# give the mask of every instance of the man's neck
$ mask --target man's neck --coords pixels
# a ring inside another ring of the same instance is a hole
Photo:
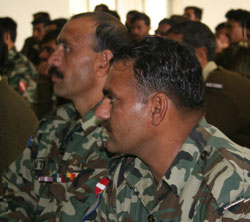
[[[185,120],[181,120],[181,119],[169,122],[162,128],[166,128],[163,131],[155,133],[155,144],[150,144],[151,148],[151,151],[140,157],[142,160],[148,164],[155,179],[158,184],[159,182],[170,166],[189,135],[198,121],[199,121],[201,117],[200,114]]]

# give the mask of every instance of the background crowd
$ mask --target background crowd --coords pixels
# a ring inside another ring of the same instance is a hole
[[[202,23],[202,14],[204,9],[193,6],[185,7],[182,15],[173,15],[168,18],[162,18],[155,32],[155,36],[186,43],[192,47],[201,66],[205,88],[205,112],[204,116],[208,122],[219,129],[234,142],[242,146],[250,147],[250,18],[250,12],[243,9],[231,9],[225,15],[226,22],[219,22],[215,30],[211,30],[206,24]],[[72,101],[68,97],[54,92],[54,84],[52,80],[52,74],[61,75],[56,69],[51,69],[51,62],[55,65],[57,61],[49,62],[59,43],[57,39],[64,26],[71,18],[61,18],[51,19],[49,13],[40,11],[34,14],[32,22],[33,34],[26,39],[20,52],[15,48],[15,41],[18,36],[17,29],[17,24],[11,17],[0,17],[0,24],[0,98],[0,151],[2,158],[0,169],[0,173],[16,159],[28,142],[30,136],[34,135],[39,122],[55,109]],[[141,41],[150,35],[150,17],[144,13],[136,10],[132,10],[127,13],[125,25],[133,42]],[[95,6],[95,10],[112,15],[116,20],[120,20],[120,16],[116,11],[110,10],[107,5],[102,4]],[[66,54],[68,49],[64,48]]]

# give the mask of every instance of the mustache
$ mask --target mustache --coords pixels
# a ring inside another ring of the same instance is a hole
[[[48,72],[50,77],[53,77],[51,76],[56,75],[56,77],[61,78],[59,79],[63,79],[63,73],[58,70],[57,67],[53,66],[49,68]]]
[[[112,128],[110,124],[106,119],[104,122],[103,120],[103,127],[107,129],[108,132],[112,132]]]

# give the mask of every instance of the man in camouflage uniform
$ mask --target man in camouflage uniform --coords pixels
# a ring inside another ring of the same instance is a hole
[[[249,184],[250,152],[247,148],[241,147],[231,141],[217,129],[211,125],[208,125],[203,117],[204,107],[204,102],[203,98],[204,90],[201,68],[193,52],[185,46],[172,40],[150,37],[123,52],[114,59],[109,78],[104,88],[105,99],[96,111],[96,115],[104,119],[103,125],[107,128],[109,136],[107,143],[108,151],[131,154],[114,158],[110,163],[109,171],[111,180],[104,191],[96,221],[194,221],[198,222],[209,221],[250,221],[250,188]]]
[[[116,50],[129,44],[129,39],[127,31],[124,25],[114,17],[106,13],[84,13],[75,16],[65,25],[58,37],[58,47],[51,56],[49,60],[54,88],[56,94],[72,100],[74,104],[66,104],[41,121],[36,136],[30,140],[22,155],[9,167],[3,175],[4,190],[2,200],[0,204],[0,221],[14,221],[18,219],[24,221],[81,221],[85,211],[96,199],[94,191],[95,185],[106,173],[106,165],[110,157],[102,145],[105,137],[101,123],[94,115],[94,111],[103,97],[102,90],[110,67],[109,62]]]
[[[8,47],[8,59],[0,71],[2,75],[6,75],[8,78],[8,82],[11,87],[26,99],[29,104],[33,107],[37,101],[36,82],[38,78],[38,74],[33,64],[21,53],[16,50],[15,46],[16,34],[16,30],[17,26],[15,21],[9,17],[5,17],[0,19],[1,24],[4,32],[4,41]]]

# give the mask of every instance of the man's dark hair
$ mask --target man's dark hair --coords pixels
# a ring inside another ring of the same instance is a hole
[[[8,54],[8,48],[6,44],[4,42],[4,32],[1,26],[1,23],[0,26],[0,69],[5,62],[6,62]]]
[[[185,111],[197,109],[204,109],[204,101],[203,97],[204,91],[204,85],[201,67],[196,57],[192,48],[183,43],[181,43],[168,39],[164,39],[156,36],[147,37],[142,41],[137,43],[131,47],[124,49],[112,59],[111,63],[122,61],[125,63],[129,61],[133,63],[133,68],[138,94],[143,102],[147,101],[149,95],[156,92],[164,92],[175,104],[175,105]]]
[[[51,20],[49,23],[49,25],[50,25],[54,24],[58,27],[56,28],[61,30],[63,26],[67,23],[68,20],[65,18],[56,18],[58,19]]]
[[[100,7],[101,11],[109,11],[109,7],[107,5],[103,4],[100,4],[95,6],[95,11],[98,7],[99,9]]]
[[[235,21],[238,22],[241,27],[244,27],[246,20],[249,14],[249,12],[245,10],[239,9],[236,10],[232,9],[230,10],[225,14],[227,15],[225,15],[228,20],[230,19]]]
[[[38,13],[34,13],[33,16],[33,20],[39,17],[41,17],[46,18],[50,20],[50,16],[48,12],[36,12]]]
[[[195,17],[199,19],[203,18],[202,17],[202,9],[195,6],[189,6],[184,9],[186,10],[190,9],[194,10]]]
[[[150,26],[150,20],[149,16],[148,16],[144,13],[138,13],[134,15],[131,20],[131,24],[133,24],[135,21],[140,20],[144,20],[144,21],[147,26]]]
[[[95,37],[97,41],[97,42],[94,48],[95,51],[99,52],[104,50],[107,49],[111,50],[113,54],[118,50],[131,44],[131,40],[127,30],[126,28],[118,19],[111,15],[105,12],[86,12],[88,13],[83,13],[73,16],[72,19],[76,19],[84,17],[88,17],[92,19],[96,24],[96,28]]]
[[[183,40],[184,42],[190,44],[193,48],[197,49],[195,48],[205,47],[207,51],[207,57],[208,61],[213,61],[215,56],[216,42],[215,36],[209,28],[209,27],[204,24],[200,22],[194,21],[186,21],[184,22],[178,23],[168,30],[167,34],[170,33],[178,34],[182,34],[183,36]]]
[[[57,41],[56,40],[61,30],[60,29],[56,29],[51,31],[47,33],[46,33],[41,42],[41,44],[44,44],[49,42],[53,40]]]
[[[127,12],[127,15],[135,16],[134,15],[139,13],[139,11],[135,10],[131,10]]]
[[[178,22],[176,20],[172,19],[165,18],[161,20],[158,25],[161,25],[168,24],[172,26],[176,24]]]
[[[3,17],[1,18],[0,19],[0,23],[4,32],[9,32],[10,34],[11,41],[14,42],[16,41],[17,31],[17,24],[12,18],[8,17]]]
[[[221,22],[223,23],[219,23],[215,28],[216,33],[222,29],[227,28],[227,26],[226,22]]]
[[[249,29],[250,29],[250,13],[249,13],[246,20],[246,28]]]

